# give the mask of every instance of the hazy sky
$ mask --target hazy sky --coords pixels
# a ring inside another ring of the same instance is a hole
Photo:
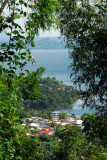
[[[44,32],[41,30],[40,29],[39,36],[40,37],[60,37],[60,32],[57,30],[51,29],[50,31],[46,31]]]
[[[44,32],[41,30],[40,30],[38,38],[39,37],[60,37],[60,32],[57,30],[51,29],[50,31],[46,31]],[[5,41],[9,39],[9,37],[8,37],[3,33],[1,33],[0,36],[0,42],[4,40]]]

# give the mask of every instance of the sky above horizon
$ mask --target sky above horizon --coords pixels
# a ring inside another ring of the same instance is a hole
[[[44,31],[44,32],[41,30],[40,29],[39,36],[40,37],[60,37],[60,31],[58,30],[52,29],[49,31]]]
[[[52,29],[49,31],[44,31],[44,33],[41,29],[39,32],[38,38],[39,37],[60,37],[61,35],[60,36],[60,31],[58,30]],[[7,34],[2,33],[0,35],[0,41],[4,41],[2,40],[6,41],[9,37],[5,35]]]

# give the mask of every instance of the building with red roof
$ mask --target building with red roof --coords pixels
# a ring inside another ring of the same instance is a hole
[[[53,121],[58,121],[60,119],[57,117],[52,118]]]
[[[47,130],[43,130],[40,134],[46,133],[47,134],[51,131]]]
[[[47,133],[45,134],[51,135],[55,133],[55,131],[53,130],[44,130],[39,134]]]

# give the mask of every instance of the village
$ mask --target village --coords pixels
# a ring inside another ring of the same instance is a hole
[[[65,119],[61,119],[59,116],[59,114],[56,110],[55,112],[52,112],[51,117],[52,118],[46,119],[42,117],[36,117],[36,116],[28,118],[23,118],[23,121],[22,126],[25,127],[27,126],[28,130],[29,128],[29,133],[26,134],[29,136],[35,136],[37,137],[42,134],[45,133],[49,135],[53,135],[55,132],[57,127],[62,126],[64,129],[64,126],[69,124],[70,125],[76,125],[80,127],[82,130],[84,126],[82,126],[82,120],[79,118],[73,117],[66,113],[66,115],[67,115]]]

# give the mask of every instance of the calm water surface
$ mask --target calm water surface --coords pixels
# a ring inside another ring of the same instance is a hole
[[[43,73],[43,77],[55,77],[57,80],[62,81],[65,83],[71,83],[70,77],[71,69],[68,69],[69,66],[71,61],[69,59],[69,55],[67,50],[31,50],[32,56],[35,58],[36,64],[33,65],[29,62],[26,66],[26,68],[30,70],[31,71],[35,71],[37,68],[38,67],[42,66],[43,67],[46,69],[44,75]]]
[[[93,110],[89,110],[89,108],[87,108],[81,109],[81,106],[83,102],[81,101],[83,100],[78,99],[80,100],[77,100],[72,109],[65,109],[53,110],[59,112],[59,113],[62,112],[67,112],[69,115],[74,114],[76,114],[74,115],[78,118],[81,118],[82,114],[85,113],[95,113],[95,111]]]

